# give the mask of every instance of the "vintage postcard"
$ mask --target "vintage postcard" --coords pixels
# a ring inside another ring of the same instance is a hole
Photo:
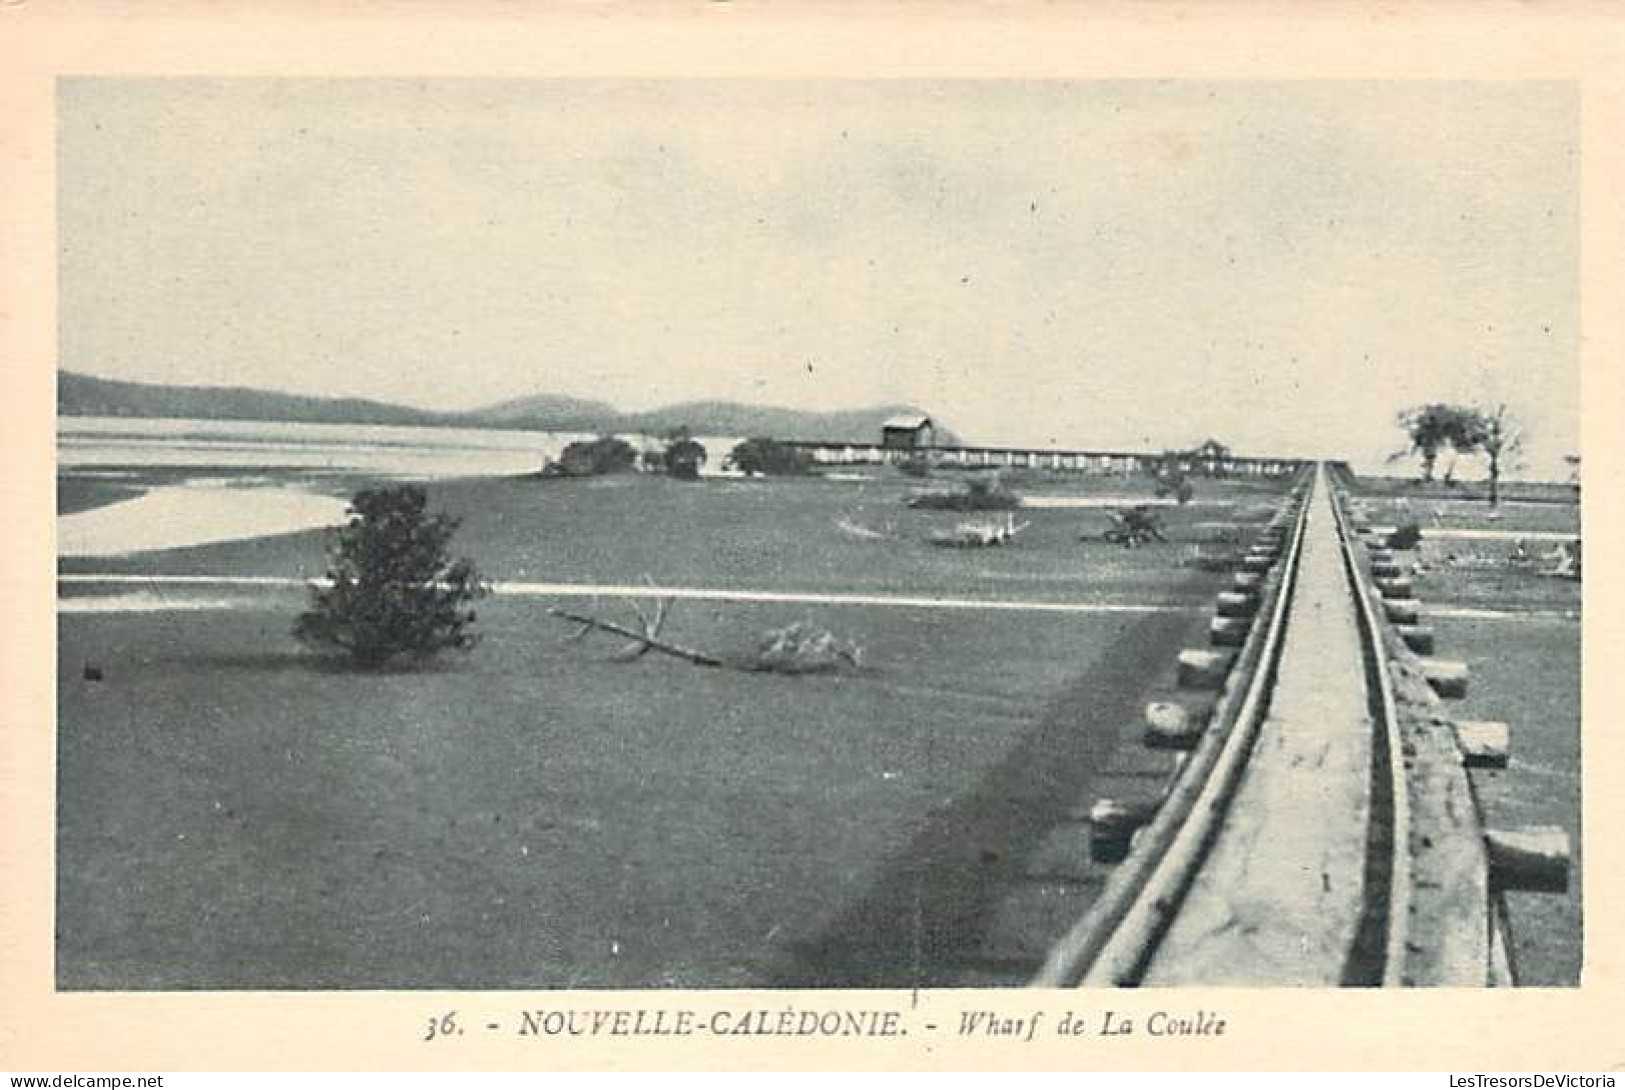
[[[669,6],[316,8],[267,5],[12,8],[4,107],[9,498],[20,524],[7,592],[4,1067],[20,1070],[700,1067],[1301,1068],[1606,1071],[1625,1061],[1606,1024],[1619,985],[1611,650],[1618,532],[1607,500],[1617,457],[1619,20],[1609,8],[1266,8]]]

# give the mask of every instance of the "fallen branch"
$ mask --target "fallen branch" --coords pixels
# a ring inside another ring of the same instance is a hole
[[[632,658],[639,657],[650,649],[703,666],[720,667],[726,665],[722,660],[699,651],[672,643],[658,638],[658,632],[669,611],[667,602],[663,600],[652,620],[638,610],[645,627],[642,633],[616,623],[558,608],[548,608],[550,614],[581,624],[583,629],[570,638],[578,639],[593,629],[605,631],[631,640]]]
[[[642,630],[562,608],[548,608],[548,613],[582,626],[565,639],[575,643],[594,631],[603,631],[630,641],[614,658],[615,662],[632,662],[652,650],[701,666],[734,668],[742,671],[787,674],[827,673],[846,668],[861,669],[861,649],[855,642],[835,637],[831,632],[803,621],[766,633],[750,658],[730,661],[660,638],[660,630],[670,613],[671,599],[660,599],[652,614],[634,602],[633,606]]]

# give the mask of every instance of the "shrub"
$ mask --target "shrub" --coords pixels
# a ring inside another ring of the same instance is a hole
[[[662,458],[665,470],[672,477],[684,480],[698,480],[700,470],[707,460],[708,454],[704,446],[690,437],[684,436],[671,443],[664,452]]]
[[[1159,498],[1173,495],[1181,506],[1188,503],[1195,493],[1185,467],[1184,456],[1171,451],[1151,465],[1155,478],[1154,494]]]
[[[910,498],[907,502],[910,507],[934,510],[947,510],[961,512],[1012,510],[1021,505],[1021,497],[1005,488],[996,480],[975,479],[967,482],[963,489],[950,492],[927,492]]]
[[[475,644],[473,601],[489,591],[469,560],[451,560],[447,547],[459,521],[443,515],[426,513],[426,493],[418,486],[361,490],[351,500],[349,525],[340,530],[329,555],[329,586],[312,588],[312,608],[299,616],[294,635],[311,646],[347,652],[357,666],[375,669],[402,655],[423,661],[444,649],[468,650]]]
[[[543,475],[551,477],[583,477],[625,472],[634,468],[638,460],[638,453],[628,442],[613,436],[605,435],[594,439],[573,442],[566,446],[556,461],[549,462],[543,470]]]
[[[1416,548],[1422,537],[1420,525],[1414,522],[1399,525],[1387,538],[1388,548],[1400,550],[1410,550]]]
[[[804,621],[765,634],[747,668],[768,672],[786,674],[826,673],[845,668],[859,668],[862,662],[861,648],[853,641],[839,638],[828,631]]]
[[[1166,542],[1165,531],[1160,514],[1143,504],[1109,514],[1110,524],[1104,535],[1105,540],[1131,547],[1147,544],[1153,541]]]
[[[752,437],[737,443],[725,460],[724,467],[750,475],[805,475],[814,471],[813,457],[799,448],[767,437]]]

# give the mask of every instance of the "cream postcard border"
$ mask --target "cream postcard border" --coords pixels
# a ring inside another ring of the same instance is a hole
[[[0,1046],[0,1069],[42,1072],[327,1069],[1287,1069],[1612,1070],[1625,1068],[1620,1016],[1625,876],[1624,801],[1611,773],[1625,758],[1625,683],[1611,662],[1625,635],[1619,609],[1622,526],[1616,491],[1625,425],[1625,248],[1621,170],[1625,133],[1625,8],[1605,3],[1138,3],[864,4],[364,2],[0,2],[0,385],[8,421],[0,433],[0,500],[10,521],[0,593]],[[1582,389],[1588,567],[1584,629],[1584,810],[1586,965],[1579,989],[1428,993],[1363,991],[999,992],[175,993],[55,993],[52,976],[54,735],[54,80],[60,75],[459,76],[534,78],[1004,78],[1564,80],[1580,86],[1582,122]],[[450,1009],[515,1020],[520,1010],[561,1008],[900,1009],[909,1022],[955,1020],[960,1009],[1063,1013],[1218,1011],[1228,1023],[1224,1036],[1176,1039],[1083,1037],[1000,1043],[941,1034],[885,1038],[519,1038],[509,1032],[420,1045],[427,1018]]]

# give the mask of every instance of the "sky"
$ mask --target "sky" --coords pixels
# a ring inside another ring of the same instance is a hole
[[[458,410],[543,391],[607,400],[629,410],[709,397],[824,410],[907,401],[973,442],[1160,450],[1215,436],[1240,452],[1347,458],[1369,466],[1404,444],[1394,414],[1420,401],[1507,402],[1526,430],[1528,476],[1562,476],[1561,455],[1578,449],[1578,97],[1572,84],[1528,82],[613,81],[68,79],[59,84],[59,365],[91,374],[150,382],[241,385]]]

